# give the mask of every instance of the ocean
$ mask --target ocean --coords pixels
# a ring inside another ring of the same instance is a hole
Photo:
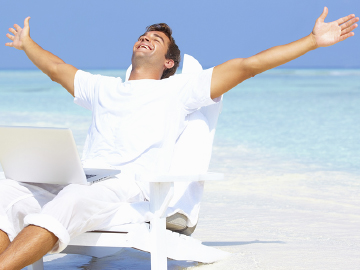
[[[342,171],[360,174],[360,70],[332,69],[275,69],[259,75],[239,85],[224,95],[223,108],[219,119],[213,148],[222,155],[226,153],[239,160],[238,166],[242,167],[248,157],[253,159],[254,170],[256,166],[256,158],[275,160],[293,161],[304,165],[302,170],[315,170]],[[34,70],[0,70],[0,125],[55,127],[67,127],[72,129],[80,154],[91,119],[91,113],[73,103],[72,96],[59,85],[51,81],[42,72]],[[125,78],[125,70],[89,70],[94,73]],[[293,170],[288,167],[282,170]]]

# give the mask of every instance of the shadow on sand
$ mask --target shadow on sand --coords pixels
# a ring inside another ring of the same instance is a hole
[[[253,241],[242,241],[244,242],[238,241],[233,241],[215,242],[203,242],[204,245],[211,246],[234,246],[241,245],[258,244],[271,244],[275,243],[280,244],[284,244],[287,242],[279,241],[265,241],[255,240]]]
[[[86,270],[123,270],[150,270],[151,266],[150,253],[145,252],[129,248],[125,248],[125,249],[108,257],[98,258],[81,255],[67,255],[63,254],[60,256],[49,255],[54,257],[44,262],[44,269],[59,270],[64,270],[62,269],[71,270],[79,269]],[[168,269],[183,269],[189,267],[198,265],[198,262],[176,261],[168,259]]]

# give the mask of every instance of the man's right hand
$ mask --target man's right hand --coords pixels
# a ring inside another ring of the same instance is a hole
[[[22,28],[18,25],[14,23],[14,28],[9,28],[10,34],[5,35],[12,41],[5,44],[6,46],[15,48],[24,51],[30,60],[43,72],[50,77],[50,79],[62,85],[70,94],[74,96],[74,80],[77,70],[74,66],[67,64],[61,59],[55,55],[50,52],[43,49],[35,42],[30,38],[30,28],[29,23],[30,17],[27,17],[24,21],[24,28]]]
[[[6,46],[13,47],[17,49],[22,50],[24,49],[24,42],[25,44],[28,39],[30,39],[30,28],[29,23],[30,17],[27,17],[24,21],[24,28],[21,28],[18,24],[14,24],[14,28],[9,28],[9,32],[13,34],[14,35],[12,35],[8,33],[5,35],[13,42],[9,42],[5,44]]]

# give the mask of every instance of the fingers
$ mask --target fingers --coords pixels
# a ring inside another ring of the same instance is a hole
[[[23,32],[23,28],[21,28],[18,24],[14,24],[13,28],[9,28],[9,32],[12,34],[7,33],[6,35],[12,42],[5,43],[5,46],[12,47],[14,47],[14,41],[15,43],[15,48],[21,49],[19,45],[19,48],[18,47],[18,39],[19,39],[21,43],[21,39],[20,35],[29,35],[29,23],[30,17],[26,17],[24,21],[24,28],[25,30]]]
[[[350,33],[345,34],[340,37],[340,41],[343,41],[348,38],[352,36],[354,36],[354,32],[350,32]]]
[[[358,19],[360,18],[354,18],[350,20],[349,20],[346,22],[342,24],[341,25],[341,30],[343,30],[353,25],[360,20]]]
[[[340,25],[350,20],[356,16],[353,14],[350,15],[346,16],[335,21],[339,24],[337,25]]]
[[[358,22],[359,20],[359,18],[353,18],[340,25],[341,29],[341,37],[345,36],[345,39],[349,37],[354,35],[355,34],[351,32],[359,25],[355,22]],[[349,34],[351,35],[346,35]],[[344,40],[343,38],[342,40]]]
[[[17,32],[15,29],[11,28],[7,29],[10,30],[8,31],[15,35]]]
[[[29,27],[29,23],[30,17],[26,17],[28,18],[25,18],[24,23],[24,27]]]
[[[10,34],[6,34],[6,35],[10,40],[14,40],[15,37],[14,36]]]
[[[14,27],[16,31],[21,31],[22,29],[19,25],[15,24],[14,23]]]
[[[319,20],[322,22],[324,22],[324,21],[328,14],[328,8],[326,7],[325,6],[323,12],[318,19]]]
[[[13,34],[14,35],[12,35],[8,33],[6,35],[9,39],[13,41],[15,37],[15,36],[17,33],[18,32],[14,29],[12,28],[7,29],[9,30],[9,32]]]
[[[354,30],[358,25],[355,23],[346,28],[341,31],[341,35],[347,34],[348,33]]]

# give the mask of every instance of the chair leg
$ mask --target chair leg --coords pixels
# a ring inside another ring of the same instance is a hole
[[[158,270],[166,270],[167,268],[167,263],[166,240],[166,218],[156,218],[151,221],[150,243],[151,241],[151,269]]]
[[[41,258],[41,259],[37,261],[31,265],[30,264],[27,268],[27,270],[44,270],[43,263],[43,258]]]
[[[167,270],[167,261],[166,238],[166,217],[164,217],[162,212],[164,208],[164,202],[166,205],[166,198],[168,194],[170,189],[172,188],[172,184],[168,183],[150,183],[150,208],[151,212],[155,214],[155,217],[151,220],[150,225],[150,231],[151,253],[151,270]],[[167,204],[165,208],[166,210]]]

